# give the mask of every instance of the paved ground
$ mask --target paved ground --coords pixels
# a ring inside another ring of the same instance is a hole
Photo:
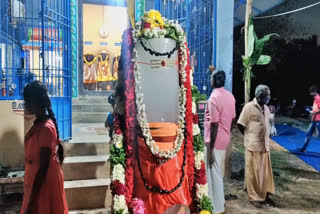
[[[92,143],[109,142],[109,134],[108,129],[104,128],[104,124],[102,123],[74,123],[72,126],[72,139],[69,143],[81,143],[85,142],[88,143]]]

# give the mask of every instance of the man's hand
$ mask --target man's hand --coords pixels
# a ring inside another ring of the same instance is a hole
[[[238,128],[242,135],[244,135],[245,127],[243,125],[239,124],[237,124],[238,126]]]
[[[216,161],[214,153],[214,151],[210,151],[209,158],[209,165],[211,169]]]

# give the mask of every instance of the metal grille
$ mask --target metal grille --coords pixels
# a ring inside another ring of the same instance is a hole
[[[70,1],[62,0],[0,0],[1,15],[0,60],[1,75],[0,100],[22,99],[22,94],[25,84],[34,80],[39,80],[45,83],[52,101],[53,109],[56,115],[62,140],[71,139],[71,57],[71,36]]]
[[[209,95],[211,91],[210,77],[210,73],[208,68],[211,64],[215,65],[216,35],[215,31],[216,27],[216,0],[158,0],[159,2],[155,5],[159,5],[162,15],[167,18],[179,21],[187,33],[188,42],[190,51],[191,65],[194,70],[194,84],[199,88],[200,92]]]

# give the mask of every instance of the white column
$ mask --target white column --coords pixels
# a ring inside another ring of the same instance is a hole
[[[233,66],[233,40],[234,18],[234,0],[217,0],[216,10],[217,14],[216,27],[216,68],[225,71],[226,75],[226,83],[225,88],[232,91]]]

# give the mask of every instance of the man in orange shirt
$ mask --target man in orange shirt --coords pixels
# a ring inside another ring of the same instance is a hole
[[[312,112],[311,111],[312,116],[312,120],[311,122],[308,130],[307,133],[304,146],[300,149],[301,152],[305,152],[316,129],[317,129],[318,135],[319,138],[320,136],[320,101],[319,88],[316,86],[311,86],[309,90],[311,96],[314,97],[314,100]]]

